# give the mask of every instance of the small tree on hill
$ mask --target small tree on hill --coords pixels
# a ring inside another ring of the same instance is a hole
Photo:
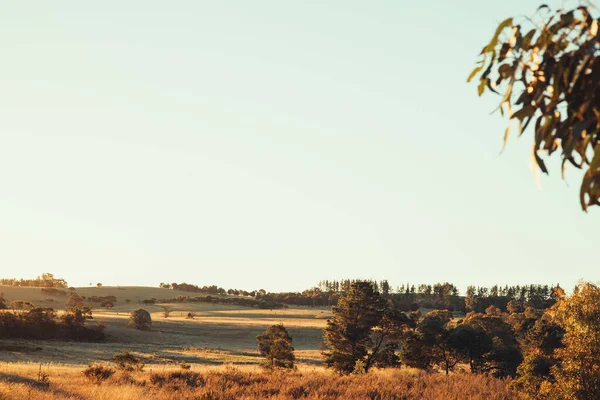
[[[114,302],[111,300],[103,300],[100,304],[101,306],[107,308],[105,309],[109,309],[113,307],[114,307]]]
[[[164,306],[160,307],[163,309],[163,317],[165,318],[169,318],[171,314],[172,310],[173,312],[173,307],[169,306]]]
[[[137,309],[130,312],[129,325],[134,327],[140,330],[147,330],[151,329],[152,321],[151,316],[149,312],[143,309]]]
[[[261,356],[265,357],[263,364],[266,368],[284,368],[289,369],[294,367],[294,362],[295,358],[292,345],[292,339],[285,327],[281,324],[277,325],[274,325],[266,329],[265,332],[257,337],[257,343]]]
[[[73,291],[66,303],[66,309],[69,310],[74,310],[83,308],[83,300],[81,296],[74,292]]]

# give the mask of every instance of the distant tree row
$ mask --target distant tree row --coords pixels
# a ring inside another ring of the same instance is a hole
[[[507,286],[502,287],[495,285],[490,288],[482,287],[468,286],[465,298],[465,306],[467,310],[482,312],[488,307],[492,305],[506,311],[510,303],[515,307],[522,309],[528,306],[538,309],[546,309],[552,306],[556,301],[555,294],[560,285],[554,286],[543,285]]]
[[[368,280],[346,279],[340,280],[325,280],[319,281],[317,286],[321,291],[326,292],[346,292],[350,290],[350,286],[354,283],[359,281],[364,282],[368,282],[372,285],[374,289],[382,294],[386,295],[391,292],[391,288],[387,280]]]
[[[34,279],[24,279],[4,278],[0,278],[0,285],[10,286],[31,287],[60,288],[68,288],[67,282],[63,279],[55,278],[53,274],[49,273],[45,273],[40,276]]]
[[[387,280],[370,280],[344,279],[342,280],[324,280],[319,282],[317,286],[300,292],[279,292],[275,293],[267,292],[263,289],[250,291],[234,289],[225,289],[214,285],[210,286],[200,286],[184,283],[159,284],[163,288],[215,295],[224,295],[250,297],[270,303],[280,303],[290,305],[318,307],[335,306],[340,296],[348,291],[352,284],[359,282],[367,282],[384,297],[391,299],[397,308],[403,311],[415,311],[421,308],[425,308],[467,312],[474,311],[482,313],[492,304],[505,312],[509,302],[513,301],[513,305],[523,308],[531,306],[537,309],[545,309],[555,304],[552,294],[555,287],[547,285],[502,286],[482,287],[468,286],[466,296],[461,296],[457,287],[453,284],[448,282],[431,284],[402,284],[394,290]]]
[[[182,291],[201,293],[212,294],[214,295],[219,294],[227,294],[226,290],[215,285],[199,287],[199,286],[182,282],[184,283],[174,283],[167,284],[169,283],[160,283],[158,287],[164,288]]]
[[[217,304],[239,305],[249,307],[264,309],[277,309],[284,308],[284,304],[272,302],[262,299],[256,299],[240,297],[219,297],[207,295],[208,296],[179,296],[171,298],[154,298],[142,300],[142,304],[183,303],[192,303],[197,302]]]
[[[58,289],[53,287],[43,287],[40,289],[41,293],[52,296],[65,296],[65,298],[68,294],[69,293],[65,290]]]

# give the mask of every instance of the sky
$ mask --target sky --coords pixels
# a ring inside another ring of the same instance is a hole
[[[477,97],[476,86],[465,82],[479,54],[500,21],[509,16],[531,14],[539,2],[506,1],[493,4],[476,0],[449,1],[186,1],[141,1],[22,1],[3,4],[0,35],[0,277],[34,277],[49,271],[78,287],[90,284],[155,286],[164,281],[274,291],[300,291],[327,279],[359,278],[388,279],[391,284],[453,282],[463,291],[467,285],[542,283],[572,287],[580,279],[597,282],[599,274],[594,258],[600,210],[583,213],[579,204],[579,172],[572,172],[562,181],[558,159],[550,162],[551,173],[537,185],[530,169],[531,133],[511,138],[500,156],[506,120],[493,111],[500,99],[492,95]]]

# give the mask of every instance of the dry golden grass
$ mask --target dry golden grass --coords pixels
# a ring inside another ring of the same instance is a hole
[[[132,373],[118,372],[100,385],[94,385],[86,379],[78,368],[44,365],[41,371],[49,376],[49,384],[38,383],[38,366],[30,364],[13,364],[0,364],[0,398],[8,400],[27,399],[52,400],[65,399],[98,399],[115,400],[138,399],[176,400],[185,399],[295,399],[299,398],[330,399],[482,399],[499,400],[521,398],[507,388],[506,382],[487,377],[462,374],[455,374],[448,377],[440,374],[427,374],[409,369],[378,371],[360,376],[339,376],[321,369],[304,369],[291,373],[269,373],[254,367],[248,368],[216,367],[192,368],[188,387],[183,380],[169,379],[168,374],[177,370],[163,366],[142,372]],[[158,379],[151,377],[154,373],[167,379],[161,385],[157,384]]]

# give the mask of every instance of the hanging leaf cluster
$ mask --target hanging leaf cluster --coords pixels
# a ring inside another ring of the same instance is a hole
[[[594,205],[600,205],[600,85],[600,39],[599,20],[592,16],[590,7],[582,6],[569,10],[553,10],[542,4],[534,16],[540,23],[528,18],[522,22],[530,27],[525,29],[512,18],[507,19],[499,24],[490,42],[483,48],[478,66],[471,73],[467,81],[479,78],[478,91],[480,96],[487,90],[502,96],[498,110],[510,119],[504,138],[505,145],[512,124],[518,124],[519,136],[531,125],[534,132],[532,158],[539,169],[547,174],[548,170],[541,156],[545,154],[549,156],[557,151],[561,154],[563,178],[566,167],[570,165],[586,171],[580,189],[580,200],[583,211]]]

